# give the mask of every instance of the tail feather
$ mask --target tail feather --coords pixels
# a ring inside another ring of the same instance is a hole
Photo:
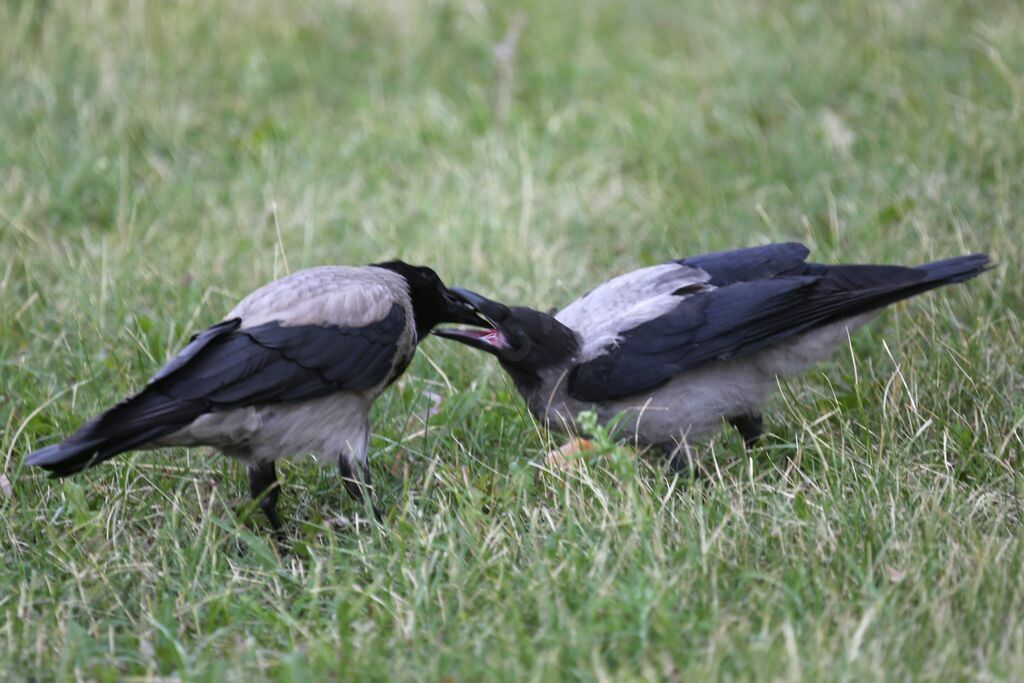
[[[949,258],[918,266],[916,270],[924,270],[927,274],[925,283],[934,283],[934,286],[963,282],[979,275],[992,267],[987,254],[973,254],[964,256]]]
[[[151,387],[115,406],[84,424],[63,442],[34,451],[25,457],[26,464],[38,466],[50,472],[52,477],[65,477],[93,466],[124,452],[138,448],[184,427],[205,411],[201,403],[194,401],[182,401],[166,397]]]
[[[34,451],[26,457],[26,464],[44,467],[54,477],[68,476],[113,457],[120,453],[141,447],[182,428],[211,408],[200,399],[172,398],[159,389],[176,373],[184,368],[204,350],[219,339],[224,338],[239,327],[240,319],[234,318],[219,323],[196,335],[184,349],[152,378],[146,388],[87,422],[63,442]]]
[[[989,257],[985,254],[975,254],[950,258],[918,266],[912,270],[921,271],[925,273],[924,277],[915,283],[898,287],[877,298],[876,307],[886,306],[942,286],[965,282],[983,273],[991,267]]]
[[[50,472],[52,477],[62,477],[76,473],[100,461],[98,452],[103,442],[93,439],[78,439],[74,436],[62,442],[35,451],[26,456],[25,462],[29,465],[38,466]]]
[[[823,319],[822,323],[840,320],[881,308],[945,285],[960,283],[976,277],[991,267],[989,257],[985,254],[974,254],[950,258],[910,268],[886,266],[843,266],[829,267],[827,275],[834,281],[841,282],[860,271],[876,276],[881,275],[878,282],[865,282],[858,286],[852,286],[848,283],[842,284],[836,292],[843,295],[833,303],[836,313]]]

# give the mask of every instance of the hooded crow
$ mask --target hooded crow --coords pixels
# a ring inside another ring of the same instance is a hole
[[[362,502],[364,488],[370,485],[367,455],[369,432],[368,414],[374,401],[408,366],[420,341],[440,322],[485,325],[469,305],[448,290],[433,270],[393,261],[361,267],[327,266],[303,270],[264,285],[244,298],[222,321],[192,337],[190,343],[151,378],[144,389],[85,423],[63,442],[34,451],[26,457],[26,463],[47,469],[54,478],[74,474],[126,451],[173,446],[210,446],[247,464],[250,491],[280,537],[283,527],[276,510],[278,494],[275,461],[281,457],[314,454],[338,467],[350,496]]]
[[[988,268],[989,259],[982,254],[958,257],[915,267],[868,265],[823,265],[806,262],[809,250],[800,243],[786,243],[708,254],[635,270],[605,282],[553,315],[522,307],[510,307],[466,290],[454,289],[491,323],[489,330],[439,329],[434,333],[496,355],[537,419],[562,432],[576,434],[575,417],[582,411],[592,411],[620,437],[665,450],[673,469],[691,469],[687,443],[710,435],[726,420],[736,427],[749,446],[762,435],[761,406],[781,376],[797,374],[829,356],[853,330],[865,324],[885,306],[940,286],[969,280]]]

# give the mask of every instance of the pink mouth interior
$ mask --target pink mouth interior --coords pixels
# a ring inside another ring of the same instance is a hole
[[[495,348],[509,348],[509,344],[501,331],[497,329],[459,329],[458,332],[461,336],[475,338],[480,340]]]

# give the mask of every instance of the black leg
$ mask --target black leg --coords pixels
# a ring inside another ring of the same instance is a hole
[[[668,467],[670,475],[678,476],[682,478],[696,479],[698,469],[686,444],[670,444],[663,447],[665,452],[669,455]]]
[[[749,449],[758,445],[764,434],[764,423],[761,415],[741,415],[728,418],[728,422],[738,430],[744,442],[745,447]]]
[[[353,466],[343,454],[339,459],[339,468],[347,493],[358,503],[364,505],[368,496],[374,516],[379,523],[383,523],[383,516],[372,499],[372,489],[369,468],[364,464]],[[364,488],[367,493],[364,497]]]
[[[248,474],[251,496],[255,500],[268,519],[279,541],[285,538],[283,525],[276,511],[276,507],[280,490],[276,474],[275,464],[271,461],[266,463],[262,462],[249,465]]]

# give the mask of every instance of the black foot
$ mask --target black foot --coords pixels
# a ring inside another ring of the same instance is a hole
[[[276,474],[275,462],[268,463],[256,463],[248,466],[248,474],[251,496],[258,504],[270,523],[278,543],[284,545],[287,539],[282,522],[277,512],[276,507],[280,490]]]
[[[673,445],[665,446],[664,451],[669,454],[668,471],[670,475],[690,479],[696,479],[698,474],[698,468],[688,448],[684,445]]]
[[[374,516],[378,523],[383,523],[383,516],[372,499],[372,486],[370,480],[370,473],[368,467],[364,464],[356,465],[354,469],[352,465],[343,455],[339,460],[339,468],[345,488],[351,498],[360,504],[365,506],[368,499]]]
[[[745,447],[749,449],[753,448],[760,443],[764,434],[764,423],[761,415],[741,415],[728,418],[728,422],[737,429],[743,440]]]

